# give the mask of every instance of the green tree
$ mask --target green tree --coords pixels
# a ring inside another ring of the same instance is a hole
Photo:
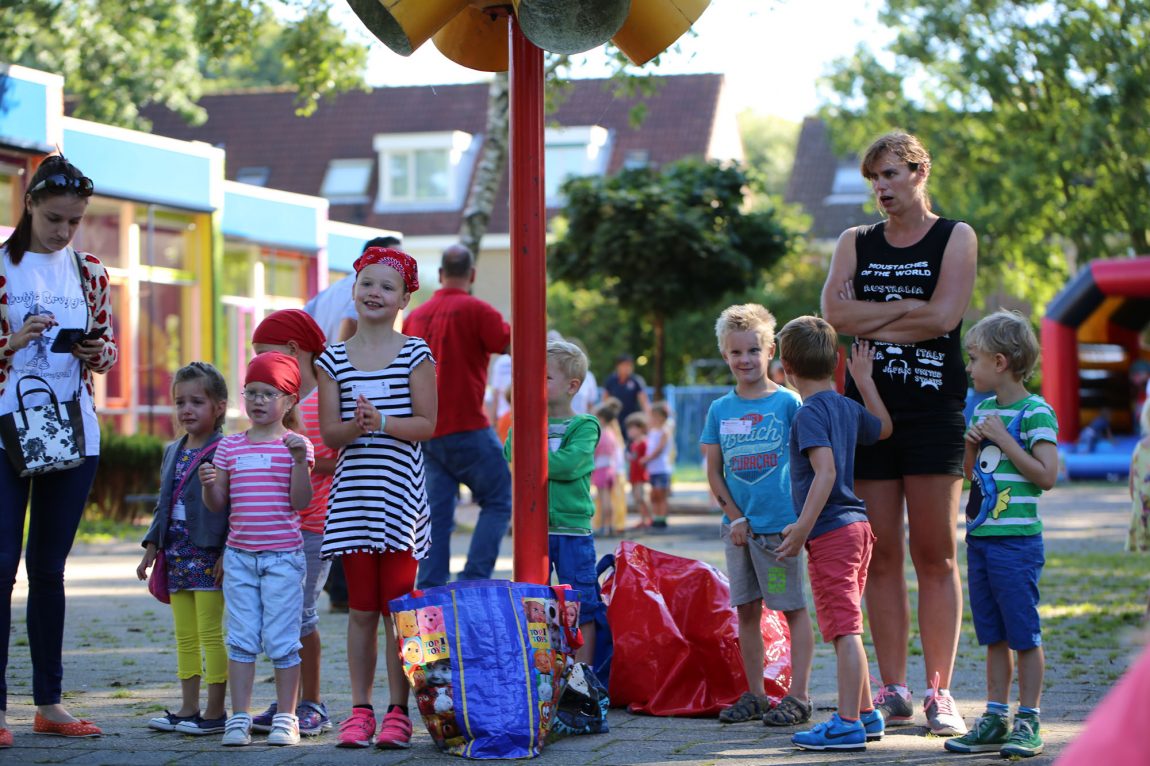
[[[825,111],[840,149],[858,150],[879,134],[897,126],[920,135],[934,156],[931,184],[940,212],[969,221],[980,234],[980,294],[998,286],[1033,303],[1045,303],[1060,286],[1067,271],[1067,250],[1080,260],[1148,250],[1150,218],[1150,133],[1144,127],[1150,123],[1150,4],[1142,0],[888,0],[880,18],[897,33],[884,55],[861,48],[851,60],[841,62],[830,81],[837,95]]]
[[[791,248],[794,238],[772,210],[749,211],[747,205],[748,177],[740,166],[689,159],[672,163],[659,170],[648,168],[626,170],[610,178],[591,177],[570,179],[563,185],[565,230],[549,252],[549,270],[553,278],[601,293],[633,315],[649,323],[652,330],[655,365],[654,386],[660,390],[665,380],[666,327],[669,319],[710,304],[718,297],[760,281],[762,272]]]
[[[139,109],[148,104],[164,105],[196,124],[207,116],[196,102],[215,77],[222,84],[268,84],[264,79],[297,87],[300,113],[309,114],[320,98],[362,85],[367,53],[366,47],[348,41],[345,33],[330,20],[330,0],[180,0],[25,0],[3,11],[4,34],[0,36],[0,61],[20,64],[64,75],[73,116],[136,129],[149,128]],[[260,73],[256,78],[242,74],[248,70]]]
[[[743,142],[745,163],[762,176],[764,188],[769,194],[780,196],[784,194],[793,166],[800,126],[784,118],[760,113],[747,109],[737,115],[740,136]]]

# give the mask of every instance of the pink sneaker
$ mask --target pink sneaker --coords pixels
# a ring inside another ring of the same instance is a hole
[[[351,715],[340,724],[337,747],[358,748],[366,748],[371,746],[376,725],[376,721],[373,713],[363,708],[353,708]]]
[[[409,748],[413,729],[412,723],[409,717],[397,708],[386,714],[383,719],[378,736],[376,738],[376,747],[382,749],[404,749]]]

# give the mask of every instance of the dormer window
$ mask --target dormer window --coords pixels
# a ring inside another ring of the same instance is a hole
[[[265,166],[248,166],[237,169],[235,180],[240,183],[264,187],[267,186],[270,176],[270,168]]]
[[[824,200],[825,205],[856,205],[866,203],[871,195],[871,188],[869,182],[862,176],[857,163],[842,163],[836,169],[831,192]]]
[[[564,181],[571,177],[601,175],[605,173],[610,153],[609,149],[610,131],[600,126],[548,128],[545,132],[545,192],[547,204],[553,207],[564,203],[560,188]]]
[[[378,153],[380,175],[376,206],[377,212],[390,212],[400,210],[434,210],[458,207],[466,190],[474,157],[475,141],[472,135],[459,131],[436,133],[376,135],[372,145]]]
[[[374,160],[370,159],[334,159],[329,162],[321,187],[320,194],[334,204],[358,204],[370,200],[370,180]]]

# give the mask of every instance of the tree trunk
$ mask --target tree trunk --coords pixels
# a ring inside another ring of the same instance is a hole
[[[487,230],[498,190],[506,166],[508,149],[509,105],[509,84],[507,71],[494,74],[489,88],[487,116],[482,153],[473,175],[463,213],[459,234],[460,242],[471,250],[478,260],[481,242]]]
[[[653,322],[655,338],[654,357],[654,399],[659,400],[663,398],[663,390],[665,382],[665,316],[661,313],[656,313],[653,318]]]

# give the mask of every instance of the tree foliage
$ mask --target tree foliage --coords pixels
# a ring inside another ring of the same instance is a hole
[[[980,234],[980,291],[996,286],[1037,303],[1046,301],[1060,286],[1067,270],[1067,249],[1079,260],[1147,251],[1150,222],[1150,134],[1145,127],[1150,121],[1150,3],[1137,0],[888,0],[880,18],[897,33],[887,52],[878,55],[861,47],[852,60],[842,62],[830,80],[836,96],[825,112],[840,149],[858,150],[879,134],[898,126],[921,136],[934,157],[931,185],[940,212],[969,221]]]
[[[738,113],[738,126],[744,149],[746,165],[761,175],[765,189],[769,194],[783,196],[793,167],[800,128],[798,124],[783,118],[748,110]]]
[[[298,110],[307,115],[322,97],[360,86],[368,49],[349,41],[344,31],[331,21],[329,0],[179,0],[26,0],[3,10],[4,34],[0,36],[0,60],[64,75],[73,116],[141,130],[150,127],[139,111],[147,104],[162,104],[195,123],[204,121],[205,113],[196,103],[215,78],[221,85],[288,84],[298,88]]]
[[[650,322],[654,332],[655,386],[663,386],[666,320],[712,303],[715,297],[759,282],[763,271],[790,249],[793,238],[772,210],[748,211],[746,203],[748,177],[740,166],[689,159],[672,163],[659,170],[651,168],[629,169],[609,178],[591,177],[570,179],[563,186],[565,231],[549,252],[549,270],[553,278],[601,293],[634,315]]]

